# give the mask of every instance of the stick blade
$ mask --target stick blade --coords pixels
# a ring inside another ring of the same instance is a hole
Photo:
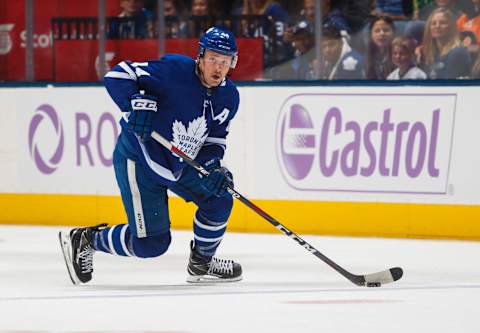
[[[399,267],[396,267],[380,272],[365,275],[364,277],[366,286],[379,284],[381,285],[393,282],[399,280],[403,275],[403,270]]]

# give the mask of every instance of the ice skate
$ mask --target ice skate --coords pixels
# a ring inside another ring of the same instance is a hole
[[[70,277],[73,284],[78,285],[81,283],[87,283],[92,279],[93,265],[93,255],[95,251],[93,247],[93,232],[107,226],[107,224],[100,224],[93,227],[78,228],[72,229],[69,233],[63,232],[59,232],[59,238],[60,244],[67,268]]]
[[[210,259],[195,252],[193,242],[192,240],[190,247],[191,247],[191,252],[187,270],[188,271],[187,282],[192,283],[219,283],[240,281],[243,278],[241,265],[239,263],[235,263],[233,260],[221,259],[214,257]]]

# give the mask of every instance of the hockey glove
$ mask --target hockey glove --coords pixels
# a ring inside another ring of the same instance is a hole
[[[157,112],[157,101],[155,97],[150,95],[134,94],[131,98],[131,106],[132,110],[129,117],[128,122],[128,129],[135,133],[142,139],[147,139],[151,136],[153,120],[156,110]]]
[[[217,197],[223,196],[227,190],[227,187],[233,188],[233,177],[231,173],[227,168],[223,167],[215,167],[208,172],[210,172],[208,176],[203,178],[201,183],[202,187],[206,189],[209,192]]]

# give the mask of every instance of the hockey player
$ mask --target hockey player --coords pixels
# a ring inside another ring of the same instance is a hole
[[[105,87],[122,112],[121,131],[113,155],[113,162],[117,181],[129,223],[110,227],[104,224],[93,227],[75,228],[68,233],[60,232],[59,237],[69,274],[74,284],[85,283],[92,279],[94,252],[99,251],[122,256],[133,256],[143,258],[157,257],[166,252],[171,241],[167,188],[187,201],[193,201],[198,208],[193,218],[194,241],[190,244],[190,256],[187,268],[187,281],[193,283],[238,281],[242,279],[241,265],[233,261],[213,257],[224,235],[234,200],[226,189],[234,184],[229,170],[221,165],[230,123],[237,111],[239,103],[239,93],[235,86],[226,76],[229,70],[235,67],[237,60],[237,46],[233,35],[230,31],[212,26],[200,40],[197,60],[185,56],[169,54],[156,61],[140,62],[123,61],[105,75]],[[203,164],[210,173],[208,177],[200,177],[195,170],[150,137],[153,130],[159,133],[192,158]]]

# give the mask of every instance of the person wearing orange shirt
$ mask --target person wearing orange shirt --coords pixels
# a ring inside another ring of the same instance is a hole
[[[457,21],[457,28],[460,33],[468,31],[472,32],[476,36],[476,41],[474,41],[464,40],[464,45],[471,51],[475,51],[478,50],[478,46],[480,43],[480,0],[471,0],[471,7],[466,10],[464,14],[459,17]],[[475,50],[470,49],[475,48]]]

